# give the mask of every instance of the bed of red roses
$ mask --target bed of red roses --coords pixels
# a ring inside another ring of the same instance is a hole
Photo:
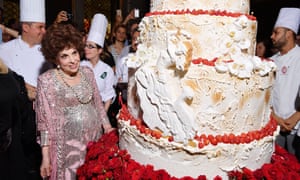
[[[142,165],[130,158],[130,154],[128,154],[126,150],[119,149],[118,144],[118,135],[116,130],[106,134],[105,134],[96,142],[90,142],[87,147],[87,152],[85,162],[77,171],[78,179],[81,180],[110,180],[112,179],[117,180],[121,179],[124,180],[172,180],[191,180],[195,178],[187,176],[180,178],[173,177],[164,170],[154,170],[153,166],[149,165]],[[276,145],[274,153],[272,157],[271,163],[265,164],[259,169],[252,171],[250,169],[244,168],[240,171],[232,171],[228,173],[229,180],[293,180],[300,179],[300,165],[295,157],[282,148]],[[206,175],[199,175],[197,180],[206,180]],[[223,178],[216,176],[213,180],[220,180]]]

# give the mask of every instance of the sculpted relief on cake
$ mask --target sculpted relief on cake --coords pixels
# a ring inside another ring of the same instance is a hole
[[[248,14],[249,5],[248,1],[223,0],[219,1],[200,1],[204,6],[194,6],[194,1],[188,0],[176,1],[168,0],[166,1],[151,1],[151,11],[143,19],[139,27],[141,31],[140,44],[136,53],[128,56],[127,65],[135,70],[135,75],[129,80],[128,109],[130,115],[121,112],[119,117],[120,147],[128,150],[133,159],[141,163],[154,165],[155,169],[165,169],[172,175],[177,177],[188,176],[196,177],[202,173],[211,179],[215,174],[226,178],[226,172],[244,167],[255,169],[270,161],[273,150],[273,143],[276,124],[270,117],[269,98],[273,80],[274,63],[254,56],[257,23],[255,17]],[[224,10],[215,9],[224,6],[228,9]],[[191,10],[187,9],[193,7],[199,8]],[[177,9],[183,5],[183,9]]]

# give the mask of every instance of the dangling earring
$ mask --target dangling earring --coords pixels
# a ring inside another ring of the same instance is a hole
[[[60,65],[57,65],[57,69],[60,69]]]

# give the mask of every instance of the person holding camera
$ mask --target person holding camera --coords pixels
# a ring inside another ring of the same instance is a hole
[[[138,27],[138,24],[140,20],[140,14],[139,9],[135,9],[137,8],[131,10],[129,14],[126,16],[124,20],[123,19],[122,13],[120,9],[117,10],[115,20],[114,26],[113,26],[111,35],[110,40],[112,44],[108,47],[108,49],[113,56],[116,64],[123,49],[125,47],[131,43],[131,38],[133,30]],[[130,25],[129,29],[128,25]]]
[[[54,20],[54,24],[55,24],[63,22],[71,21],[72,19],[72,14],[67,12],[68,11],[63,10],[61,11],[57,14],[55,21]]]

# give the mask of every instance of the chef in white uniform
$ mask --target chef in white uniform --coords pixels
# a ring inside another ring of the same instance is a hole
[[[50,67],[46,62],[40,50],[40,44],[41,40],[46,31],[45,26],[45,0],[20,0],[20,20],[22,28],[22,34],[17,38],[6,43],[0,44],[0,57],[9,68],[24,78],[29,97],[32,100],[34,100],[36,95],[36,88],[38,75],[40,74]]]
[[[277,53],[271,57],[274,61],[277,66],[275,81],[273,86],[272,97],[272,102],[273,114],[277,122],[280,127],[280,134],[276,138],[276,142],[281,146],[287,149],[289,152],[294,154],[295,152],[293,145],[294,136],[297,131],[298,127],[298,123],[300,119],[300,113],[296,111],[295,106],[295,101],[300,83],[300,47],[296,43],[296,35],[298,32],[300,21],[300,8],[282,8],[280,11],[272,33],[271,37],[274,47],[278,49],[278,53]],[[297,134],[300,135],[299,129]]]
[[[24,159],[22,163],[24,166],[26,175],[23,179],[37,180],[41,179],[39,171],[41,159],[41,151],[40,146],[37,142],[36,133],[36,123],[34,110],[32,109],[36,95],[36,88],[38,76],[43,70],[44,59],[40,50],[40,43],[45,32],[45,0],[20,0],[20,20],[22,28],[22,32],[19,37],[6,43],[2,43],[0,46],[0,57],[9,68],[24,78],[27,91],[29,97],[32,102],[23,102],[22,111],[26,112],[22,118],[22,129],[16,128],[14,133],[22,135],[22,144],[19,149]],[[13,173],[19,173],[17,170]]]
[[[108,23],[106,17],[102,14],[95,14],[92,20],[91,27],[87,39],[85,49],[85,56],[87,60],[83,60],[80,65],[88,66],[93,70],[98,87],[106,112],[107,112],[110,106],[114,100],[116,96],[115,90],[113,86],[115,82],[115,76],[112,68],[100,59],[100,54],[102,53],[106,34],[107,24]]]

